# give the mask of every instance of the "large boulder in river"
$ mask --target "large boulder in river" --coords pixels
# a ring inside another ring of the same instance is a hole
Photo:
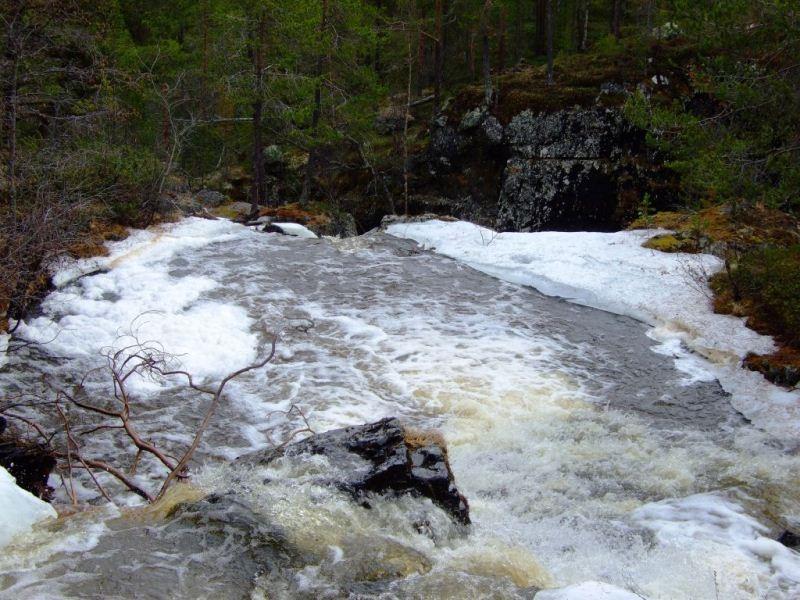
[[[324,455],[338,470],[326,483],[347,492],[356,500],[366,506],[370,505],[370,495],[405,494],[427,497],[461,523],[466,524],[470,522],[467,499],[457,490],[447,457],[447,452],[442,442],[431,436],[409,434],[396,418],[388,418],[374,423],[329,431],[279,449],[260,452],[242,457],[238,460],[251,464],[266,465],[281,457],[301,457],[305,455]]]

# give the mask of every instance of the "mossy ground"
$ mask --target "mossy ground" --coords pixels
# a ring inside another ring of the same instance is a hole
[[[745,318],[749,327],[763,334],[773,336],[779,345],[779,351],[767,356],[751,355],[745,361],[745,366],[763,374],[773,382],[787,386],[796,386],[800,381],[800,225],[793,215],[761,206],[735,211],[727,206],[716,206],[693,212],[663,212],[637,219],[630,228],[667,228],[673,232],[656,236],[644,243],[646,247],[666,252],[713,252],[726,261],[726,268],[708,281],[714,293],[714,308],[716,312]]]
[[[266,207],[261,209],[259,215],[271,217],[281,221],[293,222],[301,224],[315,231],[320,230],[324,230],[330,226],[332,219],[323,205],[317,203],[313,203],[306,208],[302,207],[297,203],[290,203],[277,207]]]
[[[688,87],[685,77],[685,64],[695,50],[683,40],[651,40],[646,50],[637,46],[641,41],[632,38],[618,42],[610,38],[605,43],[596,45],[590,52],[557,56],[554,65],[554,84],[548,85],[545,64],[519,65],[493,77],[496,95],[494,113],[505,125],[518,114],[526,110],[536,112],[561,110],[577,106],[584,107],[594,105],[599,96],[600,86],[606,83],[634,85],[657,74],[669,78],[671,93]],[[454,98],[447,111],[448,116],[458,119],[468,111],[484,103],[484,89],[482,84],[471,84],[464,87]],[[626,94],[608,94],[601,96],[601,105],[620,106],[625,102]],[[643,56],[651,56],[652,62],[642,61]]]

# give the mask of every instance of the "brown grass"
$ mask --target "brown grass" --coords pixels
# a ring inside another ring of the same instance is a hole
[[[262,208],[258,215],[271,217],[282,221],[295,222],[307,226],[312,229],[318,229],[323,228],[329,225],[331,221],[331,217],[323,211],[313,206],[308,209],[302,208],[298,203],[292,203],[277,207],[270,207]]]
[[[105,241],[119,241],[128,237],[129,233],[128,229],[121,225],[98,220],[92,220],[89,225],[85,234],[81,236],[78,241],[68,247],[67,251],[72,257],[82,259],[97,256],[105,256],[109,253],[105,245]]]
[[[404,427],[403,432],[404,440],[409,449],[413,450],[424,447],[434,445],[441,447],[447,456],[447,449],[446,442],[443,436],[439,431],[433,430],[424,430],[411,427]]]
[[[703,239],[708,243],[725,243],[740,249],[745,249],[765,244],[780,246],[792,245],[800,242],[800,225],[795,217],[781,211],[760,206],[756,206],[742,211],[735,218],[728,206],[719,205],[692,212],[661,212],[646,218],[640,217],[630,225],[628,229],[660,228],[675,231],[674,237],[682,241]],[[698,243],[693,251],[688,244],[684,244],[683,252],[698,252],[702,249]],[[676,251],[668,247],[665,251]]]

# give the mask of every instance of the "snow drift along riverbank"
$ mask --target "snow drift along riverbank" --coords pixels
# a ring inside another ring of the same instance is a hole
[[[49,518],[53,518],[58,515],[51,505],[43,501],[17,486],[15,480],[4,468],[0,466],[0,548],[6,545],[16,536],[26,531],[36,522]]]
[[[760,375],[739,368],[741,359],[750,352],[765,353],[775,350],[772,339],[747,329],[743,319],[714,313],[706,278],[723,267],[722,260],[710,255],[669,254],[641,247],[656,231],[625,231],[614,233],[577,232],[500,233],[469,223],[432,220],[424,222],[391,224],[387,229],[388,234],[414,240],[426,248],[460,261],[475,269],[510,282],[534,287],[546,295],[562,297],[572,302],[635,318],[651,325],[650,337],[661,344],[653,350],[675,357],[678,368],[687,375],[686,383],[717,378],[731,397],[735,407],[760,426],[782,436],[796,436],[800,431],[800,393],[787,392],[767,382]]]

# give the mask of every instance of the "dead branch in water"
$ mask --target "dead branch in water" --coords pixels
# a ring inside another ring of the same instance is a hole
[[[228,374],[214,387],[206,387],[197,383],[192,374],[177,367],[176,357],[168,353],[158,342],[141,340],[135,331],[119,338],[130,343],[104,351],[106,370],[110,375],[112,386],[112,396],[101,401],[90,399],[84,385],[89,376],[101,370],[96,368],[85,375],[82,380],[68,390],[46,381],[47,386],[54,395],[52,401],[38,396],[31,404],[37,406],[50,405],[58,419],[63,440],[56,446],[56,433],[48,434],[44,426],[27,416],[2,410],[3,415],[30,427],[61,462],[57,466],[72,504],[78,503],[74,480],[74,471],[85,471],[103,497],[112,502],[111,496],[98,479],[95,470],[103,471],[118,481],[129,490],[149,502],[153,502],[162,497],[174,481],[189,478],[189,464],[197,450],[223,398],[226,387],[233,380],[247,373],[264,367],[275,357],[279,335],[274,335],[267,355],[251,364]],[[136,400],[129,390],[128,383],[134,376],[161,381],[177,378],[183,379],[188,388],[211,398],[202,420],[195,431],[189,444],[178,456],[173,456],[145,437],[137,427],[132,408]],[[109,461],[86,455],[87,438],[113,431],[123,432],[135,449],[135,456],[128,472]],[[166,472],[156,490],[150,491],[133,480],[142,456],[151,456]],[[92,416],[101,421],[77,426],[69,416],[74,412],[82,416]],[[289,412],[296,410],[305,424],[304,428],[292,434],[292,438],[311,429],[305,416],[294,404]],[[29,403],[17,402],[13,406],[22,407]]]

